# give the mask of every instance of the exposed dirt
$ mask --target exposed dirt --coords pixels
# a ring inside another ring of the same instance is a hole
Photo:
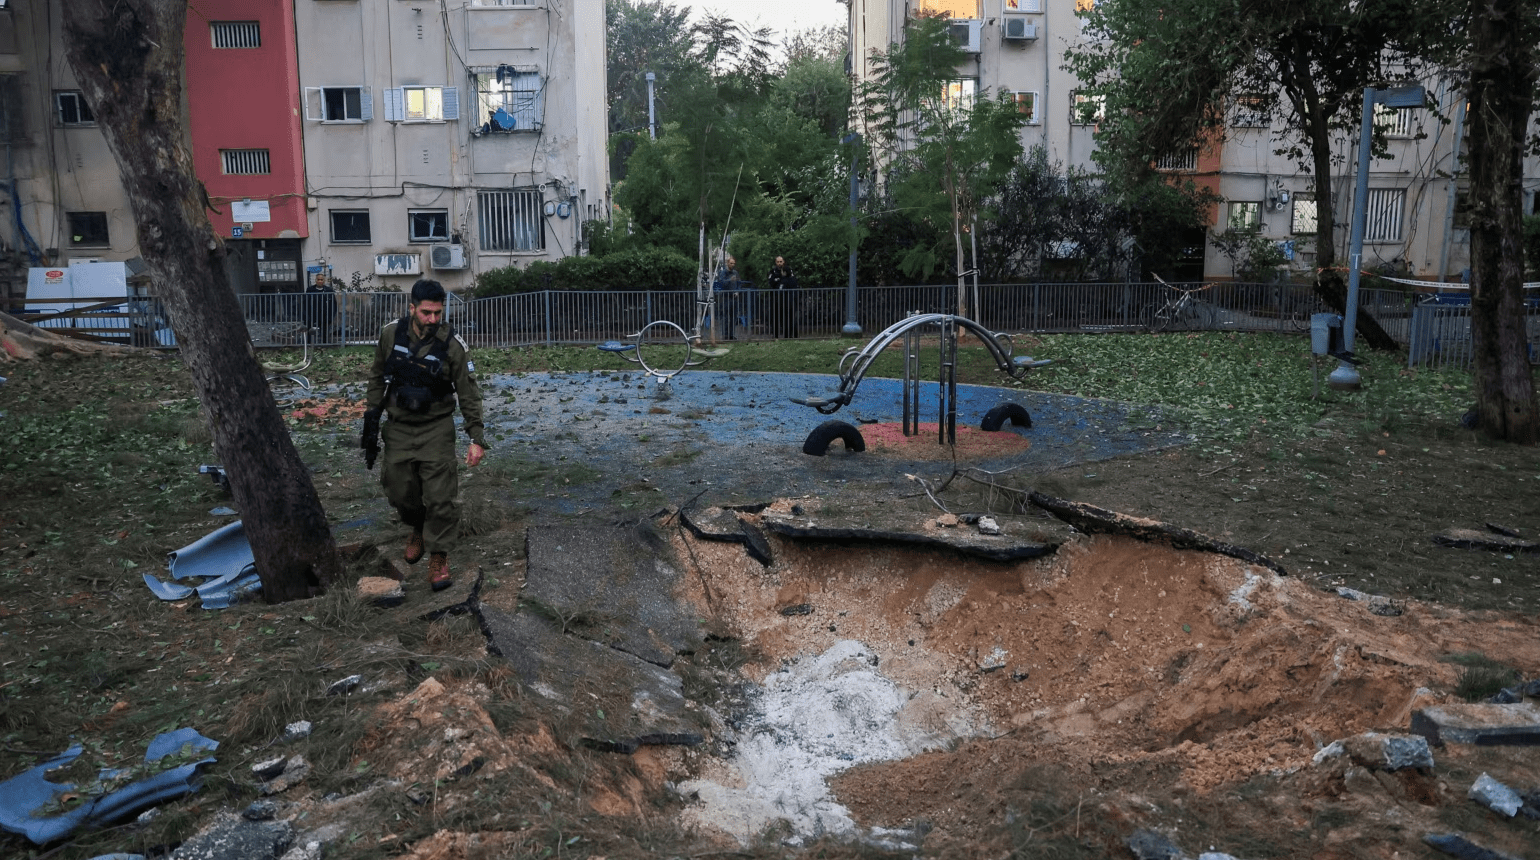
[[[942,737],[973,734],[969,743],[902,761],[854,768],[834,780],[835,795],[868,827],[904,828],[922,819],[935,827],[926,846],[963,856],[980,849],[978,828],[1022,801],[1021,775],[1046,770],[1073,784],[1080,797],[1094,800],[1099,820],[1110,812],[1157,829],[1176,824],[1171,799],[1260,784],[1248,801],[1307,822],[1316,801],[1342,792],[1343,769],[1310,766],[1324,745],[1368,731],[1405,732],[1413,708],[1447,702],[1462,670],[1447,659],[1457,653],[1500,653],[1531,675],[1540,673],[1540,626],[1531,619],[1477,617],[1412,600],[1393,618],[1371,614],[1367,606],[1230,558],[1108,536],[1080,537],[1049,558],[1002,564],[939,551],[776,542],[777,560],[768,570],[731,544],[701,542],[681,533],[681,555],[695,559],[707,587],[691,589],[704,610],[719,613],[757,656],[745,671],[757,681],[786,663],[817,655],[843,639],[858,639],[880,658],[878,670],[912,695],[908,713]],[[1398,848],[1378,814],[1331,838],[1380,857],[1412,849],[1422,832],[1438,829],[1440,802],[1463,802],[1425,774],[1391,777],[1426,795],[1393,810],[1409,838]],[[1495,778],[1528,788],[1540,758],[1533,752],[1483,764]],[[1287,845],[1325,847],[1309,834],[1271,834]]]

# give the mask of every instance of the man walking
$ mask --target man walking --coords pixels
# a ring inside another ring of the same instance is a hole
[[[482,401],[466,343],[442,320],[447,293],[438,281],[422,279],[412,287],[408,317],[386,324],[381,330],[367,390],[367,408],[375,413],[383,407],[389,420],[384,423],[384,463],[380,480],[389,501],[411,532],[402,557],[413,565],[429,554],[429,582],[435,592],[453,584],[447,559],[458,539],[460,513],[453,415],[457,400],[465,431],[471,441],[465,463],[473,468],[482,460],[486,448],[482,418]]]

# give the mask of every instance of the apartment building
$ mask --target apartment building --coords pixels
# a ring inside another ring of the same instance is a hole
[[[583,253],[585,219],[608,219],[604,4],[572,0],[190,0],[185,35],[187,104],[195,167],[210,196],[210,220],[227,245],[232,283],[239,293],[301,290],[319,275],[382,289],[404,288],[425,274],[453,289],[468,287],[480,270]],[[0,195],[0,299],[25,293],[28,268],[138,258],[137,231],[114,159],[65,59],[62,30],[64,0],[0,1],[0,129],[7,194]]]
[[[902,39],[905,20],[918,14],[938,14],[951,19],[954,36],[971,56],[958,70],[959,94],[1008,92],[1030,119],[1021,132],[1024,147],[1044,146],[1051,161],[1094,170],[1095,130],[1104,105],[1078,92],[1079,83],[1064,67],[1065,50],[1090,37],[1076,13],[1095,0],[844,0],[848,5],[853,74],[860,80],[872,75],[871,55]],[[1463,222],[1463,184],[1456,155],[1463,129],[1463,98],[1443,80],[1424,81],[1445,122],[1424,108],[1380,109],[1376,121],[1388,132],[1389,159],[1376,160],[1369,166],[1363,267],[1401,271],[1410,278],[1459,281],[1469,265],[1469,234]],[[1298,164],[1277,153],[1281,121],[1246,112],[1242,104],[1219,146],[1170,155],[1158,167],[1212,189],[1224,200],[1212,213],[1209,232],[1253,231],[1276,242],[1288,258],[1287,274],[1304,277],[1314,271],[1315,176],[1300,171]],[[1356,167],[1356,137],[1343,134],[1336,142],[1335,162],[1341,170],[1329,177],[1337,204],[1337,260],[1345,260]],[[1205,241],[1202,274],[1211,280],[1233,277],[1233,262]],[[1535,211],[1535,191],[1540,185],[1540,160],[1526,159],[1525,210]]]
[[[407,285],[420,276],[435,277],[451,288],[469,285],[477,271],[582,253],[586,249],[583,222],[609,217],[604,3],[570,0],[294,0],[301,85],[295,94],[303,128],[309,222],[308,265],[328,267],[331,276],[350,283],[357,274],[389,287]]]

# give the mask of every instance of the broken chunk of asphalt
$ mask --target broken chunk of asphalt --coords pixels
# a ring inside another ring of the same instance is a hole
[[[1507,704],[1476,703],[1434,706],[1413,711],[1410,730],[1425,737],[1435,745],[1454,743],[1482,746],[1527,746],[1540,745],[1540,710],[1533,702]]]
[[[693,652],[703,643],[696,616],[672,599],[682,575],[664,539],[646,522],[638,524],[570,526],[547,522],[531,524],[526,533],[527,574],[523,596],[526,602],[561,625],[559,630],[615,648],[663,668],[671,667],[677,654]]]
[[[931,517],[913,517],[913,525],[902,522],[879,522],[882,512],[866,512],[861,523],[836,521],[834,516],[815,509],[810,504],[793,508],[791,513],[767,511],[760,520],[767,529],[778,534],[801,539],[898,543],[944,548],[994,561],[1009,561],[1038,557],[1054,553],[1068,535],[1049,534],[1037,537],[1028,534],[988,535],[957,529],[928,529]]]
[[[1518,538],[1469,529],[1461,529],[1455,528],[1434,535],[1430,538],[1435,545],[1451,548],[1487,550],[1514,553],[1540,553],[1540,542],[1531,541]]]
[[[1459,834],[1427,834],[1423,840],[1428,845],[1444,853],[1462,860],[1521,860],[1515,856],[1482,847]]]
[[[750,557],[768,567],[773,561],[772,549],[762,530],[733,510],[712,506],[698,509],[685,508],[680,511],[680,520],[691,533],[701,540],[742,543]]]
[[[252,821],[228,812],[222,812],[215,817],[212,822],[179,846],[171,855],[172,860],[271,860],[284,854],[293,843],[294,833],[292,825],[287,821]]]
[[[527,609],[511,614],[479,603],[476,611],[491,652],[505,658],[525,685],[572,714],[580,727],[579,743],[597,749],[628,753],[645,744],[701,744],[704,718],[692,709],[682,693],[683,679],[669,671],[616,648],[564,633],[552,619]]]

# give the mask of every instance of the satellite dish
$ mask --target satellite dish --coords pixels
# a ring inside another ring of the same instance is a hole
[[[505,131],[515,129],[517,122],[516,118],[504,108],[499,107],[492,115],[492,121],[498,128]]]

